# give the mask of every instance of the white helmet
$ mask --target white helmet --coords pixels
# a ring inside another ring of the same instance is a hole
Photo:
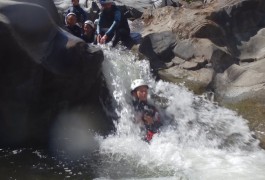
[[[142,79],[137,79],[133,81],[131,85],[131,92],[132,92],[137,88],[141,86],[147,86],[147,88],[149,88],[147,83]]]
[[[89,25],[94,29],[94,23],[90,20],[88,20],[84,22],[84,24],[88,24]]]
[[[66,22],[69,20],[67,20],[69,16],[70,16],[72,15],[76,17],[76,14],[72,12],[71,12],[67,14],[65,18],[65,24],[69,24]]]
[[[76,14],[72,12],[71,12],[67,14],[66,17],[70,16],[71,15],[77,16],[76,15]]]

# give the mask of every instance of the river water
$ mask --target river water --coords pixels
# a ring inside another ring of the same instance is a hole
[[[67,122],[76,122],[69,125],[70,131],[60,134],[66,143],[58,148],[54,146],[50,149],[23,148],[17,149],[0,149],[0,179],[95,179],[99,180],[114,179],[125,179],[200,180],[265,180],[265,151],[258,146],[258,141],[253,138],[253,133],[249,131],[246,120],[242,118],[232,111],[219,106],[215,103],[211,102],[204,96],[196,96],[181,85],[177,85],[161,81],[155,81],[147,60],[140,60],[133,53],[123,49],[111,49],[107,46],[102,46],[105,57],[102,68],[106,83],[113,100],[107,105],[106,110],[110,114],[115,114],[114,122],[116,131],[107,136],[102,136],[89,130],[82,118],[66,112]],[[144,78],[150,85],[150,91],[149,101],[159,109],[163,122],[163,126],[160,133],[155,135],[150,144],[143,141],[139,125],[133,122],[133,109],[131,105],[130,82],[137,78]]]
[[[247,121],[238,116],[235,112],[221,107],[209,101],[203,96],[196,96],[184,87],[161,81],[156,82],[152,76],[148,61],[137,61],[137,59],[133,54],[123,51],[105,49],[106,60],[103,64],[103,71],[105,75],[107,83],[113,97],[116,111],[120,118],[116,122],[116,127],[117,131],[115,135],[111,135],[105,139],[100,140],[100,154],[105,157],[99,176],[117,179],[131,178],[172,179],[210,180],[215,179],[265,179],[265,163],[264,159],[265,155],[265,151],[258,147],[258,141],[253,138],[253,134],[248,130]],[[155,136],[150,144],[146,143],[141,140],[141,132],[138,126],[133,123],[130,89],[129,89],[131,81],[137,78],[144,78],[150,85],[150,101],[160,108],[164,126],[162,128],[160,134]],[[156,95],[154,99],[152,95]]]

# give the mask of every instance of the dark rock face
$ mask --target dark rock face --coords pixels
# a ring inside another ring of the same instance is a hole
[[[168,62],[172,60],[174,57],[173,49],[175,45],[176,41],[176,37],[172,32],[164,31],[166,32],[159,33],[155,33],[148,35],[144,37],[140,46],[139,47],[139,51],[149,58],[150,60],[151,67],[154,69],[160,68],[164,68],[166,67],[164,63],[164,62]]]
[[[0,48],[0,100],[0,145],[18,145],[36,143],[46,143],[49,135],[49,130],[53,122],[54,118],[60,110],[80,105],[89,102],[91,97],[97,96],[96,91],[91,91],[95,84],[99,79],[100,69],[103,58],[103,52],[95,47],[91,47],[86,44],[80,39],[73,36],[56,25],[60,24],[56,9],[52,1],[48,0],[44,1],[33,1],[27,0],[22,2],[8,1],[0,2],[0,37],[1,41]]]

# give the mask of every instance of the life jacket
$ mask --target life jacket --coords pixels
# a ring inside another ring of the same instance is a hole
[[[116,28],[116,29],[119,28],[123,28],[130,31],[129,25],[127,19],[124,15],[116,5],[112,5],[112,8],[108,11],[104,11],[100,13],[100,21],[102,21],[100,25],[101,27],[99,28],[110,28],[112,25],[116,17],[115,18],[115,13],[116,11],[120,11],[121,12],[121,16],[119,18],[119,23]]]
[[[145,115],[151,116],[153,119],[153,123],[148,125],[143,120],[146,131],[146,135],[144,138],[144,140],[148,142],[152,139],[153,135],[159,132],[159,128],[163,125],[162,124],[160,120],[159,114],[157,110],[154,106],[151,105],[146,102],[135,100],[137,101],[133,101],[133,105],[136,112],[140,112],[143,119],[144,114]]]
[[[144,114],[152,117],[155,118],[154,121],[160,121],[158,114],[158,113],[157,109],[153,106],[144,101],[140,101],[137,100],[133,101],[133,105],[136,112],[141,112],[143,116]]]
[[[95,43],[95,32],[93,31],[90,36],[88,36],[84,34],[81,35],[81,38],[87,43]]]
[[[70,26],[66,25],[65,27],[67,28],[68,32],[69,32],[75,36],[79,37],[80,39],[82,31],[81,29],[78,25]]]

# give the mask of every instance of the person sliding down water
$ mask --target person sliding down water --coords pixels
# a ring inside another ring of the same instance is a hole
[[[133,97],[133,105],[136,113],[135,118],[137,122],[143,122],[146,130],[146,137],[143,139],[148,142],[151,140],[154,134],[159,132],[159,129],[162,124],[160,120],[159,114],[156,108],[148,103],[147,100],[149,86],[147,84],[143,79],[137,79],[132,82],[131,87],[131,93]]]

